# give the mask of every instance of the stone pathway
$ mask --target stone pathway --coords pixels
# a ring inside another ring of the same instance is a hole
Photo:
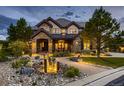
[[[108,69],[113,69],[109,67],[98,66],[94,65],[81,62],[81,63],[71,61],[65,57],[59,57],[61,58],[57,58],[55,59],[61,63],[66,64],[70,66],[73,66],[79,69],[82,73],[86,73],[88,76],[99,73],[105,71],[110,70]]]

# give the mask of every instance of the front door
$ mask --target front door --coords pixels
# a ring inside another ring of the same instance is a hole
[[[37,50],[38,54],[40,52],[48,52],[48,40],[46,39],[38,39],[37,42]]]

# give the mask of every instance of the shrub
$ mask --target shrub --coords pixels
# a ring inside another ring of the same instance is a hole
[[[8,60],[8,58],[5,53],[1,50],[0,53],[0,62],[3,62]]]
[[[9,43],[8,49],[9,48],[11,50],[12,54],[16,57],[18,57],[22,55],[24,51],[26,51],[27,48],[28,50],[27,45],[25,42],[20,41],[17,41]]]
[[[18,61],[16,61],[12,63],[12,68],[18,68],[22,66],[22,64]]]
[[[65,51],[61,52],[54,52],[53,56],[56,57],[60,57],[71,56],[71,53],[68,51]]]
[[[20,59],[16,60],[16,61],[12,63],[12,68],[18,68],[23,66],[27,66],[25,65],[30,61],[28,60],[23,59]]]
[[[71,77],[70,78],[75,76],[75,74],[73,70],[68,70],[63,74],[67,77]]]
[[[92,50],[82,50],[82,53],[85,55],[90,55],[91,51]]]
[[[80,74],[79,69],[78,69],[74,67],[69,67],[68,69],[64,71],[64,76],[67,77],[71,78],[77,76],[81,75]]]

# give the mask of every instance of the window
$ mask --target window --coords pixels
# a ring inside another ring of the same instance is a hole
[[[67,43],[63,40],[57,40],[59,41],[55,43],[55,49],[57,50],[61,50],[59,51],[64,50],[68,50],[68,43]]]
[[[68,34],[77,34],[77,30],[76,29],[72,29],[72,28],[68,30]]]
[[[60,34],[61,33],[59,28],[53,28],[53,33],[56,34]]]
[[[62,29],[61,31],[62,35],[65,35],[66,33],[65,29]]]

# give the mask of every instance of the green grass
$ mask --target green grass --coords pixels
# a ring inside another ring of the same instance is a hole
[[[93,57],[83,57],[83,61],[89,63],[95,64],[99,65],[112,67],[115,68],[119,67],[124,66],[124,58],[118,58],[116,57],[112,58],[108,57],[110,58],[106,57],[99,58]]]

